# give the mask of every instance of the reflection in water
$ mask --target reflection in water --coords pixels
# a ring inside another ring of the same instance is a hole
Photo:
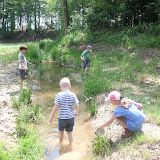
[[[47,160],[52,160],[56,159],[61,160],[80,160],[85,158],[86,157],[91,157],[92,155],[92,147],[91,143],[95,137],[93,128],[92,127],[90,123],[90,116],[86,111],[85,105],[81,102],[80,103],[80,110],[78,115],[75,119],[75,124],[73,132],[73,138],[74,142],[72,147],[68,145],[68,140],[67,133],[64,134],[64,140],[63,144],[59,145],[59,133],[58,129],[57,114],[54,118],[52,124],[49,123],[49,118],[52,108],[54,105],[54,100],[57,93],[60,92],[59,82],[62,77],[59,68],[52,62],[49,63],[46,63],[42,65],[43,74],[38,85],[40,86],[38,90],[36,90],[36,98],[39,104],[40,104],[44,107],[43,111],[46,118],[46,121],[37,126],[38,131],[40,135],[44,141],[47,147],[47,150],[46,155],[44,159]],[[71,84],[72,86],[71,91],[73,91],[77,96],[80,100],[81,89],[81,86],[75,81],[75,77],[74,76],[70,76]]]

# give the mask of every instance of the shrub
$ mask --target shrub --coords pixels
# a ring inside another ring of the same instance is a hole
[[[25,55],[27,59],[35,63],[38,63],[42,61],[42,57],[43,58],[39,49],[38,44],[28,44],[27,47],[27,51]]]

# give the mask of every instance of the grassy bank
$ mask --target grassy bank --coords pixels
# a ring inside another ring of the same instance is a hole
[[[13,97],[12,98],[12,106],[17,110],[18,114],[17,121],[16,120],[17,126],[16,130],[13,134],[14,137],[16,137],[16,146],[12,147],[6,149],[6,144],[1,142],[0,147],[0,159],[3,160],[14,160],[27,159],[38,160],[43,159],[43,157],[45,153],[45,147],[43,141],[40,139],[36,130],[28,126],[28,122],[36,123],[40,123],[44,118],[41,112],[41,107],[37,104],[32,104],[31,93],[31,89],[25,90],[27,89],[22,89],[18,97],[19,98]]]
[[[58,39],[53,41],[49,39],[43,40],[38,43],[27,43],[28,51],[27,49],[26,55],[27,59],[33,63],[40,64],[42,61],[55,60],[58,66],[62,67],[64,65],[72,66],[73,70],[80,74],[81,70],[81,63],[80,56],[87,44],[91,44],[93,47],[93,51],[96,55],[96,60],[91,58],[91,68],[89,76],[85,75],[81,77],[82,80],[83,94],[85,98],[93,97],[94,103],[89,104],[88,107],[92,115],[96,114],[98,107],[96,100],[97,96],[103,93],[107,94],[112,90],[119,90],[125,98],[127,97],[143,104],[145,113],[149,122],[159,125],[160,123],[160,98],[159,100],[160,92],[160,63],[160,53],[159,49],[160,43],[160,38],[159,33],[156,33],[157,30],[153,31],[155,26],[151,26],[149,31],[142,31],[138,28],[125,28],[124,30],[116,31],[111,30],[109,31],[94,32],[86,31],[78,31],[72,32],[63,37],[59,37]],[[143,135],[126,141],[125,145],[119,144],[118,151],[127,154],[124,148],[124,146],[131,150],[134,156],[137,154],[136,149],[144,144],[155,143],[157,141]],[[102,138],[97,140],[94,144],[94,148],[93,152],[97,155],[101,155],[101,151],[106,154],[101,156],[110,156],[111,152],[107,151],[112,149],[112,145],[108,144],[107,140]],[[30,121],[33,121],[40,118],[34,118],[35,114],[28,115],[29,111],[32,107],[34,113],[37,109],[37,106],[31,107],[27,106],[22,112],[20,118],[23,123]],[[14,56],[10,60],[17,60],[18,50],[9,54]],[[62,70],[62,75],[65,76],[71,74],[72,70]],[[8,58],[3,54],[1,54],[1,61],[7,62]],[[14,107],[20,109],[19,100],[16,100]],[[144,151],[141,156],[145,158],[150,158],[148,154]],[[26,109],[27,116],[24,114]],[[109,150],[105,150],[108,146]],[[10,154],[7,152],[3,152],[7,154]]]

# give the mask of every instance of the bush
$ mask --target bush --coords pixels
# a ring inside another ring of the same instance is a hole
[[[27,47],[27,53],[26,51],[25,55],[27,59],[28,60],[29,60],[35,63],[40,63],[41,62],[43,58],[41,54],[41,51],[39,49],[38,44],[28,44]]]

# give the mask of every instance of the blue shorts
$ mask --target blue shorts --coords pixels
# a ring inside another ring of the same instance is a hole
[[[90,60],[85,60],[87,61],[82,61],[82,68],[85,69],[87,67],[85,66],[90,67]]]
[[[19,69],[19,73],[20,79],[25,79],[25,70]]]
[[[59,119],[58,117],[58,127],[59,131],[67,130],[65,131],[70,132],[74,131],[73,130],[74,122],[74,118],[68,119]]]

